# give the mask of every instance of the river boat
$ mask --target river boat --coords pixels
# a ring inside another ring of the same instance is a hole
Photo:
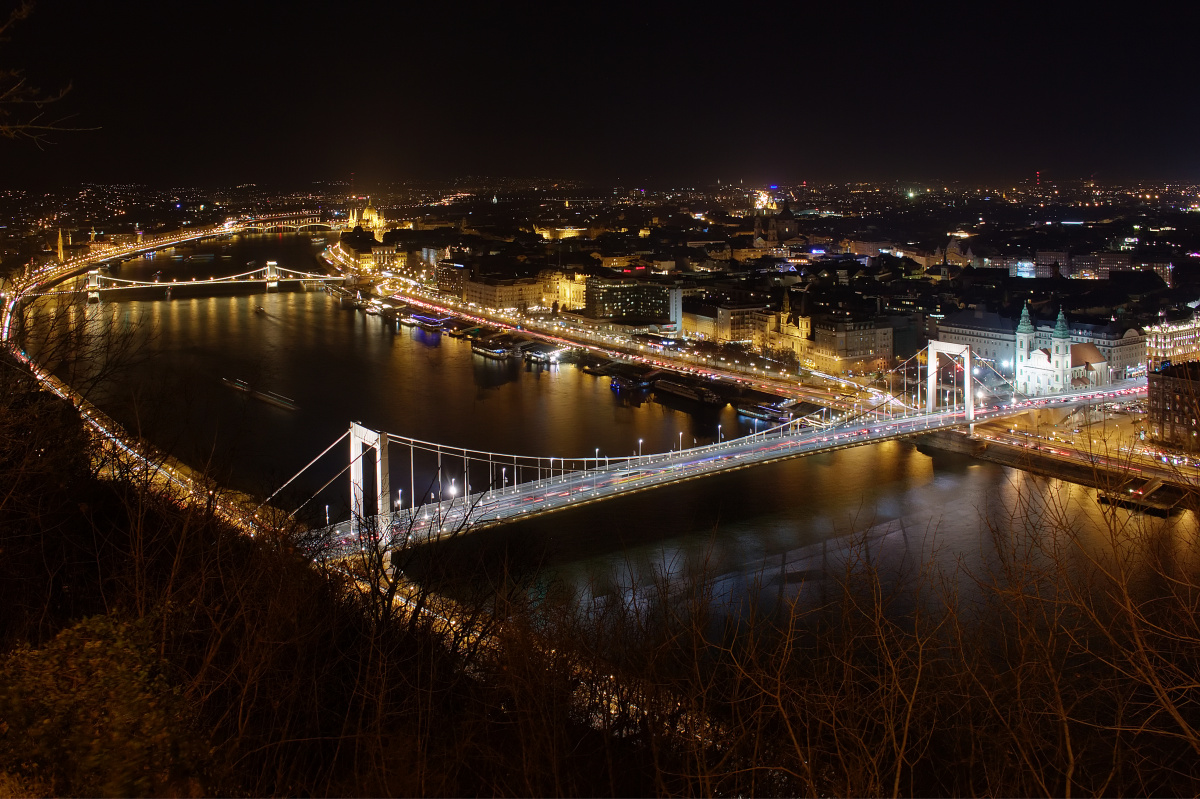
[[[251,389],[248,383],[244,380],[222,377],[221,379],[223,383],[237,390],[249,393]]]
[[[650,389],[654,384],[654,380],[647,380],[634,377],[624,376],[615,376],[611,378],[610,387],[612,390],[620,392],[635,391],[642,391]]]
[[[1140,495],[1136,493],[1132,494],[1102,490],[1097,492],[1097,502],[1112,505],[1157,516],[1168,516],[1180,509],[1175,505],[1158,499]]]
[[[791,420],[792,416],[789,412],[778,409],[768,405],[754,404],[735,404],[736,411],[740,415],[765,421],[777,423],[783,423]]]
[[[706,404],[719,405],[724,403],[718,395],[708,388],[697,386],[690,386],[670,380],[662,379],[654,383],[655,390]]]
[[[266,311],[264,307],[260,306],[256,306],[255,313],[259,315],[266,315]]]
[[[472,352],[494,360],[507,360],[509,357],[509,351],[507,347],[488,342],[477,342],[472,345]]]
[[[250,391],[252,397],[284,409],[293,410],[298,407],[295,401],[282,395],[269,391],[255,390]]]
[[[187,262],[206,262],[213,261],[216,256],[212,253],[197,253],[187,257]]]
[[[416,319],[411,316],[405,316],[400,319],[399,322],[402,326],[409,327],[416,326],[417,322]]]
[[[365,309],[366,314],[378,316],[380,312],[378,307],[374,305],[368,305]]]
[[[433,320],[420,316],[416,316],[415,318],[418,327],[426,332],[437,333],[443,332],[443,327],[441,321]]]
[[[604,365],[586,365],[581,368],[581,371],[587,374],[598,376],[603,376],[607,375],[607,371]]]

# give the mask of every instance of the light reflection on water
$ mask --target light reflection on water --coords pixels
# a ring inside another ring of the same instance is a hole
[[[154,290],[136,299],[108,302],[88,314],[144,324],[148,357],[101,402],[117,418],[194,466],[207,464],[223,483],[265,496],[346,430],[352,420],[377,429],[460,447],[561,457],[634,454],[641,438],[644,453],[671,449],[680,439],[704,441],[752,428],[732,410],[687,412],[688,405],[624,398],[610,390],[607,382],[568,366],[546,370],[474,356],[468,342],[387,325],[382,319],[339,308],[336,300],[319,291],[189,297],[181,289],[168,301]],[[720,575],[732,594],[760,584],[784,597],[814,584],[804,576],[844,557],[854,533],[867,536],[875,556],[898,567],[926,563],[984,569],[993,545],[989,528],[1010,529],[1014,509],[1059,516],[1093,538],[1101,538],[1100,511],[1093,491],[962,456],[891,442],[762,466],[593,505],[480,533],[467,547],[486,550],[519,540],[583,595],[624,597],[662,573],[680,581],[697,572]],[[270,259],[306,271],[315,267],[314,248],[301,236],[268,236],[211,245],[232,258],[200,264],[154,261],[127,263],[120,276],[144,278],[158,270],[203,275]],[[341,446],[279,498],[295,507],[346,465]],[[296,411],[257,402],[221,382],[221,377],[237,378],[296,400]],[[308,506],[323,520],[323,505],[344,516],[347,491],[344,477]],[[1194,534],[1196,520],[1190,513],[1146,523]],[[396,464],[408,460],[393,452],[393,487],[409,481]],[[431,478],[428,464],[410,485],[423,485]]]

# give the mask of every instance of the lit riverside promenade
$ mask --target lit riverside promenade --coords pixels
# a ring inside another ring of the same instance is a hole
[[[45,389],[70,402],[80,410],[81,418],[97,442],[130,462],[149,488],[171,499],[206,505],[214,514],[252,535],[263,527],[254,511],[222,497],[206,483],[195,479],[188,469],[133,436],[71,389],[35,363],[11,341],[13,319],[21,303],[28,298],[39,296],[48,288],[105,261],[127,257],[191,241],[248,230],[289,229],[318,226],[329,227],[307,212],[251,219],[231,220],[219,225],[167,233],[124,246],[104,246],[60,263],[49,264],[13,279],[0,294],[0,340],[32,373]],[[273,274],[263,269],[261,279],[265,281],[298,279],[307,282],[318,276],[288,277],[288,270],[279,270]],[[235,282],[227,278],[218,282]]]

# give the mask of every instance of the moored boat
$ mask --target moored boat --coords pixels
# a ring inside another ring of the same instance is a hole
[[[793,414],[767,405],[745,403],[747,404],[735,404],[736,411],[740,415],[770,422],[783,423],[791,420]]]
[[[653,387],[658,391],[707,404],[718,405],[723,405],[724,401],[712,390],[701,386],[691,386],[669,380],[656,380]]]

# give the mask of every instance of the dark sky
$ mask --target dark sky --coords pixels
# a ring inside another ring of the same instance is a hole
[[[1100,3],[931,7],[913,3],[872,4],[791,2],[729,3],[455,3],[172,2],[39,0],[35,12],[0,49],[0,66],[22,66],[33,83],[50,89],[70,80],[74,88],[56,111],[95,131],[56,134],[47,149],[0,140],[0,174],[8,185],[71,184],[82,181],[135,181],[161,185],[212,185],[248,181],[293,185],[356,175],[357,182],[472,175],[564,177],[632,185],[678,182],[889,179],[1014,180],[1040,169],[1044,176],[1200,180],[1200,68],[1195,40],[1200,15],[1191,3],[1128,3],[1109,13]]]

